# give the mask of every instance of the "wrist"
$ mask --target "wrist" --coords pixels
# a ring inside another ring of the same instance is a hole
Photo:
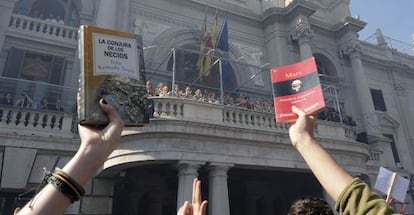
[[[295,146],[294,144],[295,147],[301,154],[306,152],[309,146],[311,146],[315,144],[318,144],[314,138],[314,137],[309,135],[305,135],[300,138],[300,141],[297,142]]]
[[[95,167],[89,163],[76,154],[62,169],[65,173],[66,173],[81,185],[84,186],[94,177],[99,167]]]

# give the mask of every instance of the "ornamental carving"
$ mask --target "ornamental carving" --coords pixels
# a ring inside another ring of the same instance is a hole
[[[263,57],[264,55],[262,50],[258,48],[249,46],[245,44],[237,43],[233,43],[234,47],[241,53],[243,61],[250,65],[255,65],[253,66],[259,67],[264,64],[263,63]],[[262,78],[261,74],[258,78],[254,78],[254,83],[257,85],[264,86],[263,76]],[[256,74],[259,71],[254,70],[250,70],[252,76]]]
[[[310,40],[313,38],[314,34],[313,30],[311,29],[309,25],[301,23],[297,24],[294,29],[290,32],[291,38],[291,39],[295,41],[302,40]]]
[[[358,42],[354,42],[356,43],[351,43],[344,45],[341,51],[341,54],[344,55],[361,54],[363,53],[363,50],[361,44]]]

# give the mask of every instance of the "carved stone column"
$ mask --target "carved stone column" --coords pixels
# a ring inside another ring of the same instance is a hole
[[[228,191],[228,184],[227,177],[228,179],[227,171],[234,165],[228,164],[211,163],[209,171],[209,202],[208,206],[210,215],[218,215],[216,214],[225,215],[230,215],[230,211]]]
[[[312,51],[311,47],[310,42],[313,37],[313,31],[308,24],[300,23],[291,31],[291,36],[292,40],[297,41],[299,45],[300,55],[301,60],[307,59],[307,58],[311,57],[313,52]]]
[[[361,126],[359,126],[359,130],[368,132],[368,134],[376,133],[375,128],[377,124],[376,116],[373,111],[375,111],[367,79],[362,63],[361,57],[362,49],[359,43],[351,43],[344,46],[342,53],[350,57],[351,64],[353,72],[353,78],[355,89],[355,95],[357,99],[361,112],[360,120]]]
[[[177,203],[177,210],[182,206],[185,201],[191,201],[192,197],[192,185],[194,178],[198,177],[198,170],[203,163],[189,162],[183,162],[183,161],[178,164],[178,182]]]

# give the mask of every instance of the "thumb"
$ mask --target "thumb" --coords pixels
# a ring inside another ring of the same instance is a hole
[[[306,115],[306,113],[304,112],[305,111],[295,106],[291,106],[293,107],[291,108],[293,112],[299,116],[299,117],[302,116]]]

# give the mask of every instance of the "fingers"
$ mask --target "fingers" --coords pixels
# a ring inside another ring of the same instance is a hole
[[[196,178],[194,183],[193,186],[194,190],[193,191],[193,196],[195,196],[194,202],[192,203],[201,204],[202,199],[201,196],[201,181]]]
[[[206,200],[204,200],[201,204],[200,209],[200,213],[198,214],[202,215],[205,215],[206,213],[208,201]]]
[[[177,215],[192,215],[192,209],[191,204],[187,201],[182,205],[184,206],[181,206],[177,213]]]
[[[107,129],[110,134],[116,135],[120,135],[122,131],[124,126],[124,122],[123,121],[120,117],[118,113],[115,108],[105,102],[106,101],[102,99],[99,101],[102,111],[108,116],[109,120],[110,123],[107,125]]]
[[[293,107],[291,108],[293,112],[299,116],[299,117],[304,116],[307,114],[301,109],[295,106],[291,106]]]
[[[115,108],[108,104],[106,102],[104,99],[101,99],[99,102],[101,108],[104,113],[107,114],[108,117],[110,122],[122,123],[123,125],[123,122],[118,113],[115,109]]]
[[[192,196],[192,202],[193,204],[196,203],[197,199],[196,188],[197,190],[197,183],[198,179],[196,177],[193,181],[193,187],[192,191],[193,189]]]

